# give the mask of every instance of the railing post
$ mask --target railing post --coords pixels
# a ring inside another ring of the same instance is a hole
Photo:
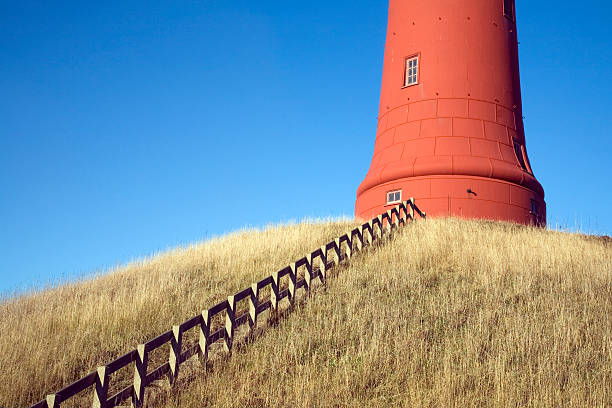
[[[47,407],[50,408],[59,408],[60,406],[59,401],[58,403],[56,394],[50,394],[46,396]]]
[[[400,215],[400,207],[398,204],[395,208],[394,226],[397,228],[401,224],[399,223]]]
[[[142,408],[144,401],[146,386],[146,379],[148,360],[148,352],[145,348],[144,344],[137,345],[137,350],[135,364],[135,369],[133,386],[132,405],[135,408]]]
[[[296,293],[297,270],[295,262],[290,264],[289,282],[288,286],[290,307],[292,308],[294,306]]]
[[[106,408],[108,404],[107,405],[108,391],[108,383],[109,379],[108,372],[106,366],[102,366],[97,369],[97,374],[95,386],[94,391],[94,396],[92,406],[92,408]]]
[[[171,343],[169,359],[170,371],[168,375],[169,382],[172,387],[175,383],[178,378],[180,364],[182,363],[181,359],[182,341],[183,337],[183,333],[180,326],[173,326],[172,331],[173,335],[171,339]]]
[[[412,196],[409,200],[410,206],[410,219],[412,220],[416,219],[414,217],[414,199]]]
[[[334,240],[335,246],[334,251],[335,249],[335,265],[337,265],[340,263],[341,259],[341,250],[340,239],[338,238]]]
[[[358,228],[357,241],[357,251],[360,252],[363,248],[363,240],[364,242],[363,235],[363,227],[361,224]]]
[[[204,310],[201,315],[202,319],[200,326],[200,330],[198,356],[201,364],[206,368],[206,364],[208,357],[208,352],[210,344],[209,340],[210,332],[210,319],[208,310]]]
[[[353,242],[352,235],[352,231],[348,231],[350,232],[346,233],[347,239],[346,245],[347,249],[346,254],[348,260],[350,260],[352,256],[352,240]]]
[[[327,266],[327,245],[325,245],[321,247],[320,265],[320,279],[322,284],[326,286]]]
[[[275,318],[278,313],[278,309],[279,287],[279,272],[277,271],[272,274],[272,281],[273,279],[270,297],[271,305],[271,313]]]
[[[306,266],[305,277],[305,289],[307,297],[310,294],[312,281],[312,274],[313,270],[312,261],[312,254],[306,254],[305,259],[306,259],[306,263],[305,268]]]
[[[256,329],[258,313],[257,315],[257,309],[259,305],[259,291],[257,282],[251,285],[251,292],[249,300],[249,318],[250,334],[252,335],[255,329]]]
[[[371,220],[372,230],[372,243],[374,243],[379,239],[379,235],[377,235],[377,227],[379,232],[380,232],[380,230],[377,218]]]
[[[233,340],[235,327],[235,319],[236,303],[234,295],[228,297],[228,306],[226,316],[225,332],[224,341],[224,348],[227,354],[231,354],[233,344]]]

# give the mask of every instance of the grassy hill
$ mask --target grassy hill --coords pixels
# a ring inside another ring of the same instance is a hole
[[[178,384],[179,393],[169,393],[165,384],[150,392],[149,406],[162,407],[302,406],[315,407],[358,406],[539,406],[606,407],[612,405],[612,244],[596,238],[495,223],[447,219],[413,223],[383,247],[364,252],[336,272],[326,291],[321,289],[277,326],[266,329],[249,347],[239,347],[229,360],[220,360],[206,373],[196,363],[185,369]],[[114,271],[97,279],[11,300],[0,305],[0,406],[25,406],[56,390],[215,302],[299,257],[352,227],[350,222],[319,224],[304,224],[243,232],[175,251]]]

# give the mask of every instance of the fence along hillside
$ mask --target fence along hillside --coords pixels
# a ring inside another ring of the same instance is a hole
[[[293,306],[298,290],[304,290],[308,295],[318,280],[321,285],[325,285],[331,269],[371,245],[391,236],[398,228],[415,219],[415,214],[424,219],[427,215],[419,209],[411,198],[345,234],[331,241],[271,275],[230,296],[226,299],[168,331],[145,343],[139,345],[131,351],[31,406],[30,408],[60,408],[61,404],[89,392],[93,395],[92,408],[112,408],[130,400],[133,407],[143,407],[146,388],[166,376],[172,386],[178,378],[180,366],[196,355],[202,364],[207,364],[210,347],[216,343],[221,343],[226,354],[230,355],[236,338],[236,330],[244,325],[249,324],[246,336],[252,335],[261,314],[269,310],[268,320],[278,318],[281,300],[287,299],[289,306]],[[134,377],[130,385],[111,395],[109,391],[114,373],[133,366]],[[166,362],[151,370],[149,366],[150,354],[168,344],[170,349]],[[188,333],[199,332],[199,340],[188,344],[184,341]]]

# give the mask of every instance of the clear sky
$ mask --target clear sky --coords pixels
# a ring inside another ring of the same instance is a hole
[[[375,138],[387,16],[387,0],[337,1],[102,1],[0,1],[0,292],[7,293],[89,274],[161,250],[242,228],[308,217],[352,216],[356,190],[369,167]],[[527,146],[534,172],[546,190],[549,226],[612,235],[611,131],[612,59],[612,6],[602,0],[544,2],[517,0],[522,84]]]

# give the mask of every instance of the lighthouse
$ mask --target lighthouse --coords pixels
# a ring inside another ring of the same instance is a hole
[[[358,189],[355,212],[357,218],[368,219],[411,197],[416,199],[420,208],[430,216],[452,216],[501,220],[525,224],[546,225],[546,207],[543,188],[535,177],[527,154],[521,100],[516,16],[514,0],[390,0],[378,123],[373,157],[368,173]]]

